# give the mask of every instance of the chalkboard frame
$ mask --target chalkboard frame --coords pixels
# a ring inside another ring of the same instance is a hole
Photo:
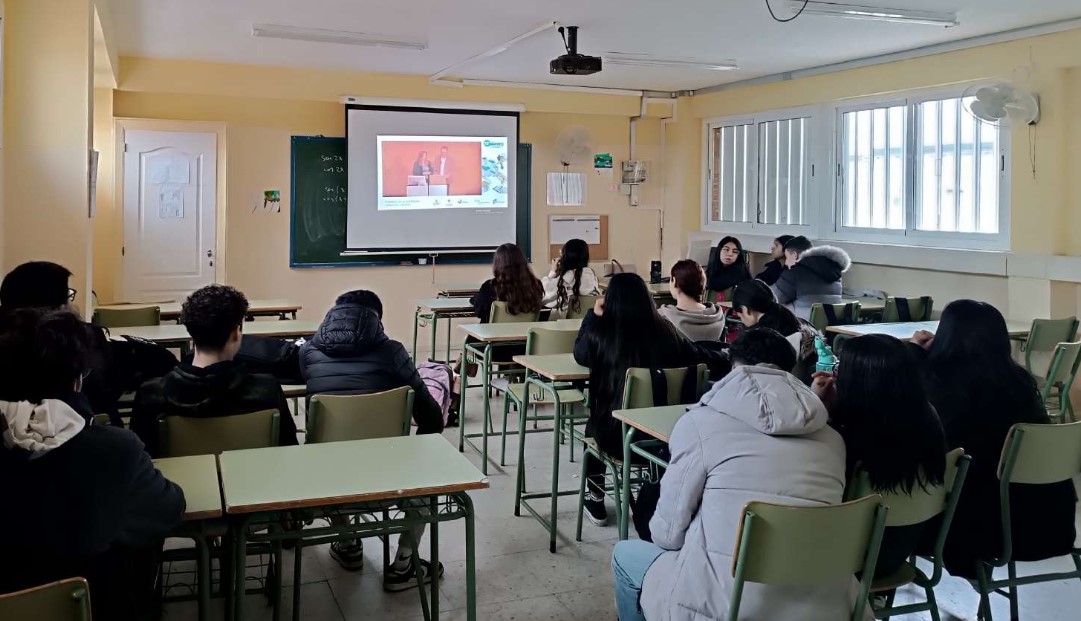
[[[421,260],[430,261],[428,252],[405,252],[368,258],[361,256],[342,256],[340,261],[305,262],[296,260],[296,224],[297,212],[296,171],[296,146],[299,142],[334,139],[345,141],[345,137],[323,136],[292,136],[291,144],[290,181],[290,268],[316,268],[361,267],[422,265]],[[529,260],[532,256],[531,230],[532,174],[532,144],[519,142],[517,155],[516,206],[519,216],[516,223],[516,242]],[[495,251],[483,251],[474,253],[438,254],[435,260],[436,264],[486,264],[492,261]],[[344,229],[342,235],[342,252],[346,252]],[[426,267],[431,264],[422,264]]]

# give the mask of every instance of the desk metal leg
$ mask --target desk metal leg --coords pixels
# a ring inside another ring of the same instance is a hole
[[[561,438],[561,418],[562,406],[559,399],[558,392],[553,387],[550,391],[552,396],[554,412],[553,439],[552,484],[550,526],[550,553],[556,553],[557,518],[559,493],[559,470]]]
[[[447,342],[446,357],[445,359],[448,365],[451,363],[451,345],[453,325],[453,321],[451,317],[446,317],[447,323]],[[434,351],[433,356],[434,358]]]
[[[488,475],[488,448],[489,430],[491,415],[491,408],[489,391],[491,390],[491,360],[492,348],[491,344],[486,344],[483,362],[481,369],[484,403],[483,410],[482,433],[482,460],[481,469],[483,474]]]
[[[419,317],[421,313],[420,307],[417,307],[414,314],[414,323],[413,338],[412,357],[414,361],[416,361],[417,349],[419,326]]]
[[[209,545],[205,537],[200,532],[200,536],[194,539],[197,555],[198,617],[200,621],[205,621],[209,618],[211,581],[210,578],[210,556]]]
[[[524,454],[525,450],[526,424],[526,415],[530,394],[530,387],[527,379],[523,392],[523,397],[518,411],[519,417],[518,448],[517,477],[516,475],[516,496],[514,514],[517,517],[521,515],[522,498],[526,491],[525,484],[525,461]]]
[[[433,573],[431,577],[431,617],[432,621],[438,621],[439,617],[439,588],[440,576],[438,575],[439,567],[439,521],[434,519],[429,524],[430,534],[430,561]],[[439,505],[437,497],[433,496],[429,501],[430,516],[434,518],[438,515],[438,509]],[[419,556],[419,549],[417,553]]]
[[[430,336],[430,343],[429,358],[433,358],[435,357],[439,314],[435,312],[431,313],[430,326],[431,335]],[[413,360],[416,361],[415,355]]]
[[[467,493],[461,493],[458,497],[462,504],[465,514],[466,575],[467,603],[467,621],[476,621],[476,572],[475,549],[475,520],[473,504]]]
[[[243,605],[246,589],[246,530],[248,522],[248,517],[242,517],[237,520],[234,526],[233,542],[234,596],[234,610],[233,617],[234,621],[241,621],[243,617]]]
[[[632,453],[630,448],[635,429],[630,427],[625,423],[622,424],[624,441],[623,448],[622,481],[621,480],[622,493],[621,504],[619,516],[619,540],[627,540],[629,531],[630,499],[630,481]]]

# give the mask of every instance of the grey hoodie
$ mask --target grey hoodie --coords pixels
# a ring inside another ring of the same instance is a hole
[[[812,391],[787,372],[765,366],[738,366],[716,385],[676,425],[670,438],[671,462],[661,481],[661,496],[650,526],[655,543],[666,551],[648,569],[640,602],[646,617],[654,621],[697,621],[726,619],[732,585],[733,556],[743,508],[751,500],[800,505],[836,504],[842,501],[845,479],[845,447],[841,436],[827,425],[828,412]],[[832,621],[849,618],[859,588],[854,579],[817,587],[782,587],[750,583],[745,586],[740,618],[785,621]]]
[[[699,312],[682,310],[674,305],[663,305],[657,312],[670,321],[676,329],[692,341],[719,341],[725,326],[725,313],[718,305],[706,302],[704,310]]]

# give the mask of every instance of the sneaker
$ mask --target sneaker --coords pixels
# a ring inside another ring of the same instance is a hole
[[[344,569],[350,571],[357,571],[363,568],[363,547],[360,539],[353,542],[347,542],[340,541],[331,543],[330,550],[330,556]]]
[[[593,524],[600,527],[604,527],[608,525],[608,517],[603,496],[598,498],[591,493],[587,493],[584,502],[585,514]]]
[[[386,592],[398,592],[407,590],[417,586],[416,574],[414,560],[416,556],[414,555],[405,569],[399,570],[391,566],[385,567],[383,577],[383,587]],[[426,560],[419,559],[422,584],[429,584],[431,580],[432,570],[430,562]],[[442,579],[444,572],[443,564],[439,562],[437,579]]]

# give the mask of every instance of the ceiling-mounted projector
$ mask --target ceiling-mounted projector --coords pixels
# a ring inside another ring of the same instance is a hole
[[[602,71],[602,59],[598,57],[579,54],[577,50],[577,26],[561,27],[557,30],[563,37],[567,53],[555,59],[550,62],[550,73],[560,75],[589,75]]]

